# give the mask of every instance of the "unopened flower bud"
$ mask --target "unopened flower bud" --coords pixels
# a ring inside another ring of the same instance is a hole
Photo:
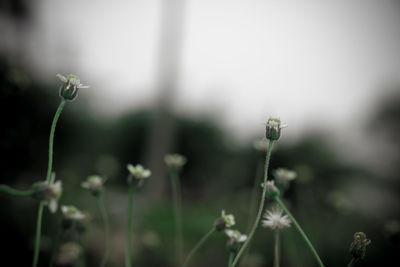
[[[278,140],[280,137],[281,133],[281,129],[287,127],[287,125],[281,123],[280,119],[276,118],[269,118],[265,125],[266,125],[266,138],[270,140]]]
[[[350,253],[355,260],[359,260],[364,258],[365,256],[366,250],[366,246],[370,244],[371,242],[372,241],[366,238],[366,234],[362,232],[356,232],[353,238],[354,238],[352,243],[351,244],[349,249]]]
[[[222,210],[221,215],[222,216],[215,221],[215,226],[217,231],[221,231],[225,230],[225,229],[233,226],[234,224],[235,226],[235,219],[233,215],[231,214],[225,214],[225,210]]]
[[[272,199],[280,195],[280,191],[279,190],[275,185],[274,181],[267,181],[267,183],[266,184],[262,183],[261,186],[262,187],[266,186],[266,196],[268,199]]]
[[[63,82],[63,84],[60,89],[60,96],[66,100],[71,101],[75,99],[77,97],[79,89],[85,88],[89,88],[89,86],[86,86],[81,83],[79,77],[75,75],[71,74],[67,75],[67,77],[64,76],[60,74],[55,75]]]

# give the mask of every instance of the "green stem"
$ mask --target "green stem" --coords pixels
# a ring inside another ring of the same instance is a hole
[[[271,154],[274,140],[270,140],[269,143],[265,162],[264,181],[263,185],[263,189],[259,207],[256,219],[246,241],[240,249],[232,264],[232,267],[236,266],[237,265],[240,258],[246,248],[249,244],[259,224],[263,210],[266,196],[266,192],[268,176],[268,171]]]
[[[51,127],[49,139],[48,166],[46,178],[46,182],[49,183],[51,178],[52,167],[53,159],[53,147],[56,124],[63,108],[66,103],[65,99],[62,99],[54,116]],[[39,256],[40,244],[41,232],[41,228],[44,202],[42,201],[41,200],[39,207],[37,217],[37,218],[36,232],[34,254],[32,267],[37,267]]]
[[[102,267],[106,266],[107,260],[108,260],[109,250],[109,222],[107,213],[105,208],[104,201],[102,195],[97,196],[97,200],[101,214],[103,220],[105,233],[105,248],[103,257],[100,266]]]
[[[24,191],[15,189],[10,187],[6,185],[0,185],[0,192],[6,193],[13,196],[18,197],[30,197],[33,195],[34,191],[32,190],[28,190]]]
[[[133,207],[134,187],[132,184],[130,187],[129,193],[128,204],[128,217],[127,221],[126,238],[126,243],[125,262],[125,267],[131,267],[131,245],[132,225],[132,219]]]
[[[216,230],[215,226],[213,226],[211,230],[200,240],[190,252],[187,257],[183,265],[183,267],[189,266],[188,265],[191,259],[196,252],[203,244]]]
[[[228,264],[228,267],[231,267],[232,263],[234,259],[235,255],[233,252],[230,252]]]
[[[355,262],[355,260],[353,257],[347,266],[348,267],[353,267]]]
[[[321,260],[318,254],[310,241],[301,227],[293,216],[278,196],[277,197],[276,195],[275,200],[278,204],[284,211],[290,219],[294,225],[295,227],[301,235],[306,243],[310,249],[314,257],[318,263],[318,264],[320,267],[324,267],[324,265]]]
[[[177,173],[175,172],[171,172],[170,174],[174,205],[175,225],[176,229],[175,230],[175,236],[176,242],[177,254],[179,261],[180,265],[182,263],[183,257],[183,242],[182,223],[181,194],[181,190],[179,177]]]
[[[59,249],[61,240],[62,240],[63,233],[64,233],[63,229],[58,228],[56,236],[52,250],[52,253],[49,264],[49,267],[52,267],[54,264],[54,260],[55,262],[56,255]]]
[[[273,266],[275,267],[279,267],[280,264],[279,263],[280,259],[279,261],[279,231],[277,228],[274,233],[274,262]]]

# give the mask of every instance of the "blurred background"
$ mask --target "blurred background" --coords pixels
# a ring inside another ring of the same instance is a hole
[[[0,5],[0,104],[2,128],[0,135],[1,166],[0,183],[23,189],[45,178],[50,124],[60,100],[58,93],[60,82],[54,75],[74,73],[80,76],[82,83],[92,88],[81,90],[77,99],[67,104],[56,128],[54,170],[65,185],[60,204],[72,204],[91,214],[90,226],[81,238],[85,248],[83,256],[87,266],[98,266],[103,252],[103,227],[95,199],[79,185],[90,173],[107,177],[105,199],[111,222],[111,255],[108,266],[123,266],[128,189],[126,163],[141,163],[152,170],[153,175],[135,196],[134,213],[133,266],[178,266],[174,252],[174,223],[170,185],[163,159],[165,154],[178,152],[189,159],[181,175],[185,255],[211,226],[222,210],[235,214],[238,229],[245,232],[248,226],[249,206],[255,177],[260,176],[265,153],[253,149],[253,141],[262,138],[265,130],[263,123],[271,116],[278,116],[288,125],[273,152],[270,171],[280,167],[295,169],[299,175],[284,197],[296,217],[309,235],[326,266],[345,266],[351,258],[348,249],[354,232],[363,231],[372,241],[360,266],[379,266],[400,263],[397,254],[399,243],[400,99],[400,2],[395,0],[372,1],[358,0],[337,1],[207,0],[175,0],[117,1],[1,0]],[[0,250],[2,266],[31,266],[37,201],[0,195]],[[282,266],[317,266],[313,258],[297,232],[292,228],[282,232]],[[272,232],[260,227],[242,266],[272,266]],[[227,263],[226,237],[220,233],[203,247],[191,266],[220,266]],[[47,266],[61,214],[53,215],[45,210],[42,247],[39,266]],[[68,234],[63,241],[76,241],[75,234]]]

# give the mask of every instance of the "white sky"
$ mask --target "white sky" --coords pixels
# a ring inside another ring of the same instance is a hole
[[[399,82],[400,72],[400,8],[396,1],[340,0],[330,1],[314,0],[189,0],[186,5],[181,75],[174,105],[175,110],[187,114],[206,114],[221,120],[225,126],[237,132],[237,136],[249,136],[262,129],[262,123],[271,115],[279,116],[290,126],[289,137],[304,132],[305,126],[320,124],[327,129],[334,129],[355,126],[354,122],[366,120],[387,84]],[[41,74],[50,81],[57,72],[79,74],[84,82],[93,87],[80,94],[89,98],[91,107],[105,115],[116,114],[137,107],[149,107],[156,102],[156,68],[160,34],[160,0],[121,0],[117,1],[95,0],[40,0],[38,4],[30,32],[28,45],[34,65],[40,66]]]

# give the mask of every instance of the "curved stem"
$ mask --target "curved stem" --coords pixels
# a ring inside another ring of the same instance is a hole
[[[291,220],[295,227],[301,235],[306,243],[310,249],[314,257],[318,263],[318,264],[320,267],[324,267],[324,266],[318,254],[310,241],[301,227],[293,216],[290,212],[286,207],[279,197],[275,197],[275,200],[278,204]]]
[[[106,265],[108,259],[109,251],[109,222],[107,213],[105,207],[102,195],[97,196],[97,200],[101,214],[103,220],[105,233],[105,248],[103,257],[100,266],[103,267]]]
[[[180,265],[182,263],[183,257],[183,242],[182,223],[181,194],[181,190],[179,178],[178,174],[175,172],[171,172],[170,174],[174,205],[175,225],[176,229],[175,230],[175,236],[176,242],[177,254],[179,261]]]
[[[129,193],[128,204],[128,217],[127,221],[126,238],[126,242],[125,261],[125,267],[131,267],[131,245],[132,225],[132,219],[133,207],[134,187],[132,184],[130,187]]]
[[[29,197],[33,195],[33,190],[25,190],[27,191],[19,190],[15,189],[10,187],[6,185],[0,185],[0,192],[6,193],[13,196],[18,197]]]
[[[279,231],[277,228],[274,233],[274,262],[273,266],[275,267],[279,267],[280,264],[279,263],[280,259],[279,261]]]
[[[235,255],[233,252],[230,252],[228,264],[228,267],[230,267],[234,259]]]
[[[266,195],[266,188],[268,177],[268,173],[269,163],[271,155],[273,143],[275,141],[271,140],[269,142],[265,163],[264,180],[264,181],[262,194],[258,211],[255,221],[246,241],[240,249],[232,264],[232,267],[236,266],[237,265],[240,258],[246,248],[249,244],[259,224],[264,206]]]
[[[348,267],[353,267],[355,262],[355,260],[353,257],[347,266]]]
[[[56,124],[63,108],[66,103],[65,99],[62,99],[54,116],[51,127],[49,139],[49,147],[48,162],[48,166],[46,178],[46,182],[49,183],[51,178],[52,167],[53,159],[53,147]],[[44,203],[45,202],[41,201],[39,207],[37,217],[36,235],[35,239],[35,243],[33,263],[31,266],[36,267],[38,263],[40,246],[41,228],[43,211]]]
[[[216,230],[215,226],[213,226],[211,230],[200,240],[190,252],[187,257],[183,265],[183,267],[186,267],[189,263],[191,259],[196,252],[203,244]]]

